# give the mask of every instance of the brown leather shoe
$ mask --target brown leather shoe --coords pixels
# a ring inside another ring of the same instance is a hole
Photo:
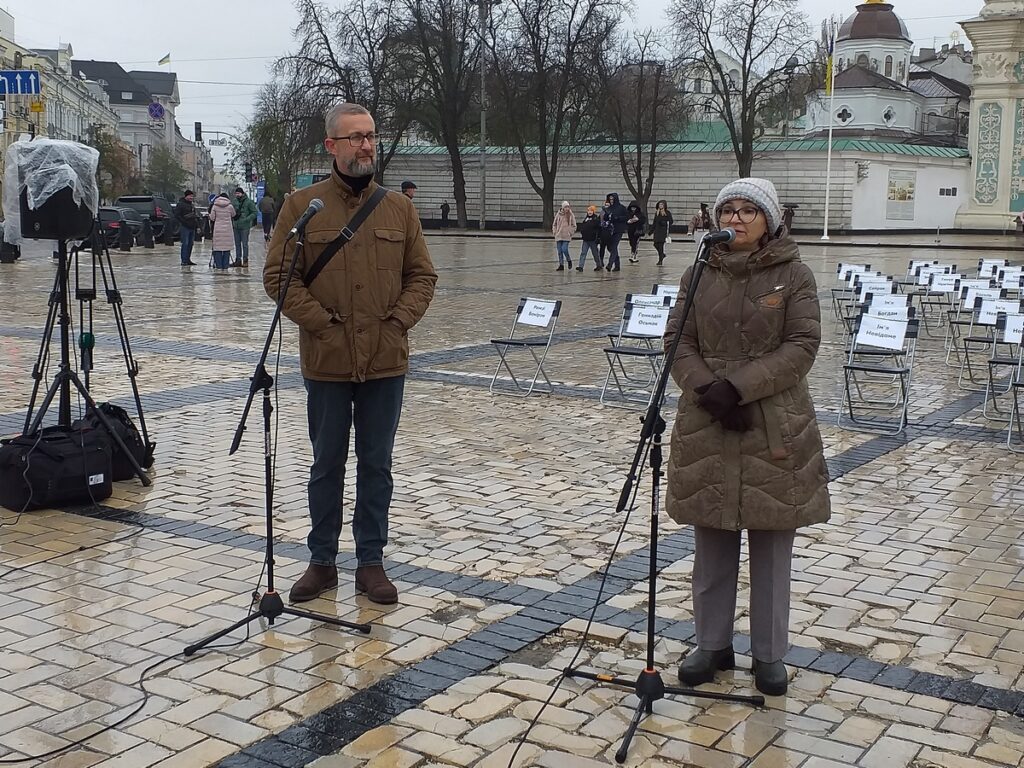
[[[289,601],[295,603],[313,600],[323,593],[338,587],[338,574],[336,566],[329,566],[310,564],[300,579],[294,584],[289,593]]]
[[[375,603],[388,605],[397,603],[398,596],[397,589],[387,576],[382,565],[359,566],[356,570],[355,582],[357,591],[366,593],[369,599]]]

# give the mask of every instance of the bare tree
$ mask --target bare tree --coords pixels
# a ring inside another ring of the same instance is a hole
[[[229,160],[237,173],[241,164],[251,163],[265,175],[272,190],[280,194],[291,190],[297,173],[309,162],[310,155],[316,151],[323,139],[323,104],[316,99],[316,94],[300,89],[296,82],[275,78],[262,87],[257,96],[252,121],[232,142],[229,148]]]
[[[333,8],[314,0],[296,0],[300,21],[295,30],[298,51],[279,60],[277,70],[290,72],[293,79],[314,100],[329,109],[330,105],[343,101],[359,103],[367,108],[374,117],[378,132],[385,138],[377,153],[377,175],[379,182],[412,123],[414,99],[423,82],[422,75],[412,69],[403,53],[404,46],[400,37],[403,22],[400,6],[386,0],[347,0],[341,7]]]
[[[514,139],[528,181],[542,202],[544,226],[550,226],[554,212],[554,192],[561,152],[570,136],[578,139],[582,123],[579,112],[593,108],[589,100],[581,97],[590,92],[589,84],[613,40],[623,9],[621,0],[504,0],[498,14],[492,14],[488,45],[492,48],[496,72],[493,79],[499,95],[505,127]]]
[[[617,145],[620,170],[631,195],[646,210],[657,171],[659,143],[686,123],[686,112],[681,92],[666,63],[666,52],[653,30],[647,29],[626,34],[602,68],[600,80],[606,97],[604,113],[606,128]]]
[[[416,121],[446,149],[450,160],[458,227],[466,227],[468,218],[466,207],[466,184],[461,149],[476,94],[476,77],[480,48],[476,27],[474,5],[470,0],[403,0],[408,20],[405,38],[409,66],[422,73],[423,85],[417,104]]]
[[[808,75],[810,63],[815,59],[815,42],[799,0],[671,0],[669,14],[676,36],[677,59],[690,79],[711,83],[713,97],[709,103],[728,129],[740,176],[749,176],[753,165],[755,141],[763,134],[766,122],[787,90],[792,100],[796,86],[807,87],[815,79]]]

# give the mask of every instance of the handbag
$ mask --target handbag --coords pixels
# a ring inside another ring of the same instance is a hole
[[[670,244],[672,243],[672,239],[670,235],[668,236],[666,236],[665,242],[666,244]]]
[[[56,426],[44,428],[38,433],[20,436],[0,441],[0,505],[17,512],[49,507],[94,503],[107,499],[112,493],[111,453],[106,437],[93,429],[73,429]]]

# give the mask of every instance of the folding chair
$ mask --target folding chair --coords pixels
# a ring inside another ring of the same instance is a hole
[[[919,317],[921,324],[930,337],[938,334],[932,331],[933,327],[945,329],[949,317],[949,313],[956,305],[955,299],[958,294],[961,280],[964,276],[956,273],[954,266],[953,271],[940,273],[931,271],[927,273],[927,288],[918,294]]]
[[[655,284],[652,289],[653,295],[660,297],[667,296],[671,299],[670,304],[673,307],[678,297],[679,289],[679,285],[675,284]]]
[[[629,408],[639,406],[647,407],[651,403],[664,359],[664,351],[661,342],[663,338],[671,306],[669,297],[664,295],[662,305],[627,303],[617,337],[611,346],[603,348],[609,367],[599,401],[604,405]],[[641,361],[645,368],[645,375],[641,377],[629,375],[625,361]],[[645,344],[629,343],[641,339],[647,340]]]
[[[1016,369],[1010,374],[1009,390],[1012,395],[1012,402],[1009,419],[1007,439],[1007,448],[1014,453],[1024,453],[1024,417],[1022,417],[1022,407],[1024,399],[1024,315],[1012,316],[1007,316],[1004,339],[1016,340],[1018,353]],[[1016,443],[1013,439],[1016,432]]]
[[[536,388],[538,392],[551,393],[554,388],[543,367],[545,359],[550,347],[561,306],[561,300],[548,300],[523,297],[520,301],[508,337],[501,339],[491,339],[499,356],[499,361],[488,390],[493,394],[499,374],[503,366],[511,378],[514,390],[504,388],[498,391],[514,396],[528,397]],[[507,357],[510,349],[524,349],[529,352],[536,366],[528,386],[523,385],[512,370]],[[526,337],[516,335],[518,330],[525,332],[537,329],[548,329],[545,337],[532,336]],[[546,384],[546,388],[538,388],[538,380],[541,376]]]
[[[1009,266],[999,270],[996,279],[998,286],[1006,290],[1009,297],[1016,296],[1024,297],[1024,267],[1020,266]]]
[[[857,319],[869,302],[871,297],[885,295],[896,295],[898,288],[896,281],[891,277],[883,275],[863,273],[854,276],[854,287],[848,303],[844,306],[840,317],[843,327],[843,340],[844,344],[852,331]]]
[[[947,313],[946,333],[944,339],[944,348],[946,352],[945,362],[947,366],[961,365],[959,342],[964,330],[970,326],[975,308],[975,300],[979,294],[984,298],[1000,298],[998,288],[993,296],[986,293],[993,290],[992,280],[979,278],[964,278],[959,281],[959,292],[955,298],[954,305]],[[957,356],[955,362],[950,361],[953,355]]]
[[[833,311],[837,320],[842,320],[842,313],[841,309],[844,302],[847,302],[853,290],[854,277],[859,274],[870,273],[870,265],[864,265],[844,263],[839,263],[837,270],[837,287],[831,288]]]
[[[974,289],[968,293],[973,296],[973,302],[966,298],[968,306],[973,306],[966,332],[961,339],[962,353],[958,383],[959,388],[970,391],[979,391],[983,389],[982,383],[975,374],[975,368],[971,362],[971,350],[991,352],[994,344],[997,313],[1019,313],[1019,301],[1005,299],[1005,292],[1001,289]]]
[[[987,259],[979,259],[978,266],[978,277],[992,279],[996,278],[1000,270],[1009,265],[1009,260],[993,258]]]
[[[844,389],[837,420],[838,427],[857,431],[894,435],[903,431],[907,425],[910,392],[918,332],[918,319],[897,320],[874,316],[865,312],[859,316],[844,371]],[[894,411],[898,414],[895,424],[883,416]]]
[[[672,296],[653,294],[627,294],[623,306],[618,331],[608,334],[609,343],[614,346],[626,346],[626,342],[631,342],[633,346],[642,347],[649,349],[654,349],[654,342],[649,334],[643,333],[638,335],[630,333],[625,329],[629,319],[629,314],[631,306],[639,306],[672,307]],[[643,381],[645,386],[650,385],[648,379],[653,375],[649,366],[644,366],[643,371],[638,375],[631,371],[623,364],[621,368],[622,375],[628,380],[634,382]]]
[[[1014,313],[998,313],[995,328],[995,335],[991,356],[988,362],[988,374],[985,391],[985,399],[983,405],[983,415],[989,419],[1003,418],[1005,414],[999,406],[998,395],[1009,393],[1022,360],[1022,330],[1024,330],[1024,314],[1018,310]],[[998,386],[996,372],[1000,368],[1006,369],[1005,381]]]

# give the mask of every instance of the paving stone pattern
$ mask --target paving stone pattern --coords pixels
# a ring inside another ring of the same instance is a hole
[[[637,412],[601,407],[597,401],[607,368],[601,349],[617,325],[624,295],[678,280],[691,250],[680,247],[660,270],[647,243],[641,264],[617,274],[554,273],[553,248],[543,240],[430,238],[441,277],[432,310],[412,334],[413,358],[395,459],[396,489],[387,567],[401,589],[400,605],[383,609],[354,594],[352,544],[345,530],[342,586],[309,605],[316,612],[374,625],[369,637],[299,618],[253,625],[246,641],[167,663],[145,683],[150,696],[142,715],[57,757],[25,766],[318,766],[503,766],[572,656],[593,606],[595,622],[579,663],[630,678],[642,668],[646,622],[650,489],[646,474],[627,520],[613,512],[638,429]],[[836,429],[843,342],[829,304],[836,262],[862,259],[900,275],[909,258],[974,263],[978,253],[892,246],[803,248],[823,295],[824,339],[811,379],[830,470],[834,512],[831,522],[800,531],[794,563],[790,694],[757,709],[696,698],[664,699],[640,727],[627,766],[1010,766],[1024,760],[1024,587],[1021,582],[1024,459],[1004,450],[1005,424],[981,416],[981,394],[958,389],[939,337],[922,336],[908,430],[898,437],[878,437]],[[138,676],[146,666],[246,614],[265,556],[262,445],[257,402],[238,454],[226,455],[271,310],[259,284],[260,255],[254,243],[253,269],[220,276],[201,266],[182,271],[170,248],[113,255],[140,371],[139,388],[158,450],[153,487],[121,482],[101,505],[0,516],[0,574],[11,567],[0,601],[0,759],[30,757],[90,735],[139,704]],[[608,766],[635,703],[628,691],[565,679],[518,755],[517,766]],[[304,569],[308,448],[294,328],[285,323],[276,397],[276,578],[283,591]],[[53,270],[42,249],[29,246],[21,264],[0,265],[0,279],[10,286],[0,330],[4,401],[0,432],[15,432],[22,424]],[[488,339],[505,335],[519,296],[561,297],[564,306],[547,365],[557,394],[519,400],[486,392],[497,359]],[[659,543],[655,655],[669,682],[692,642],[692,534],[664,519]],[[98,304],[94,394],[129,406],[130,389],[107,308]],[[750,693],[747,582],[743,568],[736,619],[739,668],[707,687],[708,691]]]

